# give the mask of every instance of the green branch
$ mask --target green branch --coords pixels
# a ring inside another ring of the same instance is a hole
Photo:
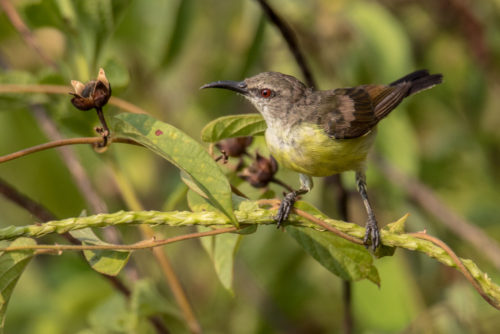
[[[13,239],[21,237],[30,237],[35,238],[52,233],[62,233],[85,228],[140,224],[178,226],[187,226],[192,225],[229,227],[233,226],[228,218],[222,213],[207,211],[199,212],[177,211],[170,212],[148,211],[120,211],[112,214],[101,214],[90,216],[51,221],[43,224],[23,226],[11,226],[0,230],[0,240]],[[476,288],[490,304],[500,309],[500,287],[491,281],[487,274],[481,271],[473,261],[459,258],[440,241],[423,233],[410,234],[404,233],[404,225],[407,215],[396,222],[388,225],[381,232],[382,240],[384,248],[397,247],[423,253],[446,265],[462,271],[466,277],[469,273],[477,284]],[[256,202],[247,202],[245,206],[240,206],[240,210],[234,212],[240,226],[267,224],[275,224],[273,217],[276,211],[256,207]],[[365,229],[357,225],[327,218],[315,213],[316,220],[320,220],[335,229],[357,239],[362,239],[365,233]],[[299,209],[298,214],[292,214],[288,220],[289,224],[324,230],[325,228],[310,220],[305,218]]]

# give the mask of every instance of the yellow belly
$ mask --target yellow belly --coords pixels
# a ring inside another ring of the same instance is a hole
[[[360,137],[352,139],[332,139],[320,128],[312,124],[307,126],[303,124],[299,127],[286,130],[281,129],[277,130],[269,128],[266,131],[266,141],[271,153],[281,165],[285,167],[301,173],[313,176],[327,176],[351,170],[363,170],[366,158],[375,137],[376,132],[374,128],[368,133]]]

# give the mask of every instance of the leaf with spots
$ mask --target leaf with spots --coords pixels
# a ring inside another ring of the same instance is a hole
[[[260,114],[254,113],[256,114],[231,115],[218,118],[212,121],[205,126],[202,131],[202,140],[206,142],[217,142],[223,139],[236,137],[251,136],[263,135],[267,127],[264,120]]]
[[[115,116],[113,125],[114,135],[129,138],[141,144],[166,159],[186,174],[197,188],[208,199],[211,204],[237,224],[233,211],[233,207],[230,184],[223,172],[204,148],[192,138],[180,130],[168,124],[155,119],[149,115],[124,113]]]

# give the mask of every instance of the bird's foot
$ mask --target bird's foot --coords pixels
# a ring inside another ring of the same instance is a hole
[[[371,247],[374,252],[377,249],[380,244],[380,234],[377,223],[376,219],[374,217],[370,217],[367,222],[366,225],[366,232],[364,237],[363,242],[366,248],[369,248],[370,242],[371,240]]]
[[[276,220],[278,229],[280,226],[281,228],[282,223],[287,219],[293,207],[297,197],[297,193],[295,192],[291,192],[287,194],[286,194],[280,204],[277,215],[273,218]]]

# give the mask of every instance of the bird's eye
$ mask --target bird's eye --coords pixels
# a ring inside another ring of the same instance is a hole
[[[263,88],[265,89],[261,89],[260,92],[261,97],[265,98],[269,98],[273,96],[273,91],[271,89]]]

